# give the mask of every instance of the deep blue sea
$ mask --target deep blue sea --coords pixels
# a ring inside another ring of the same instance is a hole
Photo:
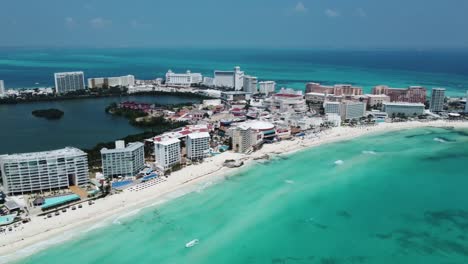
[[[394,87],[406,87],[412,85],[421,85],[428,88],[445,87],[448,95],[463,95],[468,88],[468,50],[446,51],[384,50],[300,50],[276,49],[170,49],[132,48],[104,49],[4,48],[0,50],[0,79],[4,80],[8,88],[52,86],[54,72],[84,70],[86,78],[132,74],[141,79],[151,79],[164,76],[167,70],[200,72],[207,76],[212,76],[215,69],[229,70],[238,64],[247,74],[257,76],[261,80],[275,80],[279,88],[283,86],[298,89],[304,89],[305,84],[311,81],[325,84],[348,83],[364,87],[367,92],[375,85],[384,84]]]

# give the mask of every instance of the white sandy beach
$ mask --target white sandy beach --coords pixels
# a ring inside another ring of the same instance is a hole
[[[94,205],[83,204],[83,208],[67,212],[51,218],[33,217],[31,222],[21,226],[21,230],[0,235],[0,263],[8,262],[12,259],[33,253],[37,250],[47,246],[53,243],[43,243],[55,237],[60,237],[64,238],[64,234],[68,234],[67,238],[85,231],[89,231],[92,227],[99,227],[100,223],[110,223],[114,221],[118,221],[118,217],[127,216],[139,212],[137,210],[146,206],[158,204],[182,195],[187,192],[199,188],[204,184],[221,179],[230,173],[236,172],[240,169],[234,169],[223,167],[223,162],[227,159],[243,160],[245,164],[241,169],[248,165],[253,163],[255,158],[259,158],[267,154],[284,154],[327,143],[351,139],[368,134],[423,127],[443,127],[468,128],[468,122],[451,122],[443,121],[421,122],[414,121],[401,123],[385,123],[370,127],[341,127],[322,132],[320,136],[315,138],[308,138],[282,141],[278,143],[264,145],[262,149],[249,155],[227,152],[207,159],[201,164],[189,166],[172,174],[167,181],[149,188],[136,192],[127,190],[117,195],[113,195],[96,201]]]

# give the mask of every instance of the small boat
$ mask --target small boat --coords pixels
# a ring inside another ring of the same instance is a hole
[[[191,241],[187,243],[186,243],[185,247],[188,248],[192,247],[198,244],[199,242],[199,240],[197,239],[195,239]]]

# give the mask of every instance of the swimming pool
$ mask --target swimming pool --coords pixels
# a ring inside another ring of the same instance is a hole
[[[73,201],[80,200],[80,196],[79,196],[75,194],[70,194],[72,195],[67,195],[55,197],[45,198],[45,202],[44,203],[41,207],[41,209],[48,209],[52,207],[67,203]]]

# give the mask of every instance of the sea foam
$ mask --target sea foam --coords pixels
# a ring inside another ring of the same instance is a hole
[[[374,155],[378,154],[374,151],[370,150],[365,150],[361,152],[364,154],[373,155]]]

